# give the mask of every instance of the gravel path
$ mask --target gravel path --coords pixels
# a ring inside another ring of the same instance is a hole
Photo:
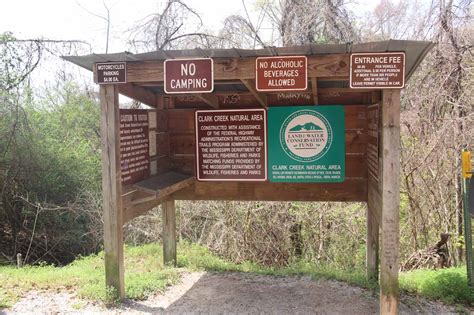
[[[263,276],[241,273],[184,273],[181,283],[171,287],[163,294],[154,296],[144,301],[126,301],[118,307],[108,309],[96,304],[77,299],[73,293],[56,293],[32,291],[18,302],[14,307],[1,314],[158,314],[191,314],[195,313],[216,314],[253,314],[257,313],[292,314],[378,314],[378,297],[370,291],[340,282],[323,280],[315,281],[307,277],[283,277]],[[400,308],[401,314],[455,314],[454,309],[440,304],[410,297],[404,297]]]

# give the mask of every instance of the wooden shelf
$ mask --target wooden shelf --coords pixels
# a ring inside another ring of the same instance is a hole
[[[191,175],[174,172],[167,172],[162,174],[149,178],[134,184],[133,187],[139,190],[147,193],[153,195],[152,198],[164,198],[170,195],[179,190],[189,186],[193,184],[195,180],[195,177]]]

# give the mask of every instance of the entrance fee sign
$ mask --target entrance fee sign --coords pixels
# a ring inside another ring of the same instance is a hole
[[[282,57],[260,57],[256,59],[256,89],[263,92],[274,91],[288,91],[307,90],[307,58],[304,56],[284,56]]]
[[[164,89],[165,93],[170,94],[197,93],[211,93],[214,88],[213,59],[209,58],[201,58],[199,59],[169,59],[164,61]]]
[[[352,53],[350,59],[350,88],[378,88],[382,89],[387,88],[396,88],[400,89],[404,87],[405,83],[405,53],[403,52],[395,53]]]
[[[269,180],[273,182],[287,182],[328,183],[343,182],[345,177],[345,115],[343,106],[298,106],[296,107],[272,107],[268,109],[268,134],[271,135],[268,140],[268,166]]]
[[[248,110],[222,110],[216,111],[210,110],[196,111],[195,115],[196,129],[196,146],[197,180],[202,181],[265,181],[267,177],[266,126],[266,115],[264,109],[250,109]]]
[[[148,111],[143,109],[120,109],[120,134],[121,178],[122,184],[133,184],[148,177],[150,173],[149,134],[149,126]]]
[[[96,66],[97,84],[111,84],[126,83],[126,62],[112,62],[110,63],[97,63]]]

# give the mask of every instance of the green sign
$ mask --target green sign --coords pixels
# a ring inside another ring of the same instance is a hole
[[[301,182],[326,183],[343,182],[345,175],[345,127],[344,106],[320,106],[272,107],[268,108],[268,168],[269,180],[273,182]]]

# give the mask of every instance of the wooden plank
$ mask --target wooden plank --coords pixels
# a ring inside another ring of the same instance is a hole
[[[168,132],[159,132],[157,133],[156,134],[156,156],[169,155],[170,149],[170,137]]]
[[[189,175],[179,173],[170,171],[144,180],[134,184],[133,186],[138,189],[148,193],[154,195],[158,198],[166,197],[178,190],[191,185],[194,183],[194,177]]]
[[[361,91],[353,92],[348,92],[338,91],[335,89],[332,91],[324,91],[320,88],[318,96],[319,105],[338,105],[342,104],[347,105],[363,104],[368,105],[372,104],[372,92],[359,92]]]
[[[172,135],[170,139],[170,150],[172,154],[195,154],[196,150],[195,146],[196,140],[196,139],[195,135],[190,133],[185,134],[181,134],[177,133]]]
[[[176,109],[174,110],[169,110],[169,116],[168,125],[170,133],[178,132],[179,133],[195,133],[195,127],[194,114],[195,110],[183,109]]]
[[[215,109],[218,109],[219,107],[219,103],[218,98],[216,95],[212,94],[191,94],[203,102]]]
[[[330,55],[323,55],[307,56],[308,62],[308,77],[342,78],[347,79],[349,76],[349,54],[332,54]],[[214,80],[228,80],[255,79],[255,61],[256,57],[250,57],[246,58],[213,58],[214,64]],[[163,82],[163,61],[137,61],[127,63],[127,82]]]
[[[157,131],[159,132],[163,132],[168,130],[168,110],[158,110],[156,111],[157,121]]]
[[[318,105],[342,105],[373,104],[372,98],[374,93],[367,91],[351,90],[342,88],[338,89],[318,88]],[[225,108],[229,109],[236,108],[255,108],[258,104],[253,94],[246,91],[244,92],[215,92],[214,94],[217,96],[219,108]],[[268,106],[310,105],[315,103],[311,92],[303,91],[301,92],[288,92],[266,93]],[[208,108],[208,104],[193,95],[180,95],[175,97],[176,104],[176,108]]]
[[[398,276],[399,262],[399,216],[400,194],[400,123],[400,90],[383,90],[382,97],[382,142],[381,149],[383,161],[382,166],[382,189],[381,193],[382,197],[381,228],[381,256],[380,289],[380,314],[398,314],[399,294]]]
[[[173,199],[182,200],[246,200],[250,201],[254,200],[259,201],[348,201],[367,202],[367,179],[347,179],[342,183],[323,184],[303,183],[282,183],[260,182],[195,182],[194,186],[181,190],[173,194]]]
[[[196,165],[195,156],[194,154],[173,154],[170,156],[171,162],[171,169],[178,172],[195,176],[195,169]]]
[[[176,238],[176,221],[175,200],[166,200],[162,205],[162,222],[163,230],[162,234],[163,244],[163,259],[165,265],[169,265],[176,266],[177,261]]]
[[[243,79],[241,79],[241,80],[245,86],[249,91],[255,98],[263,108],[267,108],[268,107],[267,103],[267,99],[266,95],[257,91],[255,86],[255,80]]]
[[[129,83],[125,84],[117,84],[119,93],[135,100],[152,107],[157,108],[157,98],[156,94],[151,91],[139,86]]]
[[[129,202],[125,208],[124,209],[124,224],[125,224],[135,218],[146,213],[152,209],[160,205],[164,200],[163,198],[158,198],[154,197],[152,200],[139,203],[140,204],[134,204],[133,200]],[[147,194],[142,197],[138,197],[134,200],[150,197],[150,196],[151,195]]]
[[[376,185],[368,183],[367,211],[367,226],[366,249],[366,271],[368,280],[374,281],[378,280],[379,264],[379,233],[380,227],[378,214],[381,212],[381,199]],[[367,181],[372,182],[373,178],[369,178]]]
[[[156,173],[157,175],[169,171],[171,166],[171,161],[169,155],[162,155],[164,156],[159,156],[152,158],[151,159],[152,163],[156,161],[157,172]]]
[[[194,184],[195,180],[194,176],[181,174],[170,171],[137,183],[133,187],[137,190],[131,195],[124,198],[124,224],[129,221],[138,216],[145,213],[153,208],[157,206],[169,197],[173,193]]]
[[[106,285],[115,288],[120,298],[125,298],[124,281],[123,233],[122,227],[123,219],[120,161],[120,141],[119,132],[120,124],[119,113],[118,90],[117,86],[113,85],[100,85],[101,121],[100,127],[101,137],[102,161],[102,182],[104,234],[105,268]]]
[[[313,100],[313,104],[315,105],[319,104],[318,97],[318,89],[317,78],[315,77],[311,77],[311,88]]]

